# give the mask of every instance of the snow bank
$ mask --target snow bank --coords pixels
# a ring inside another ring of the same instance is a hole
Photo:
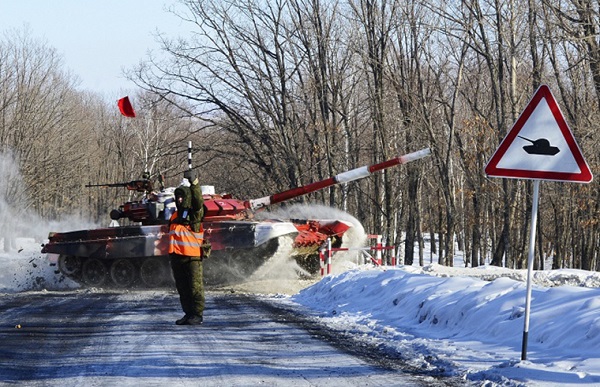
[[[362,270],[358,269],[327,278],[293,296],[291,300],[317,313],[324,322],[335,326],[346,325],[346,329],[368,328],[372,336],[387,340],[390,345],[396,345],[401,353],[409,345],[422,345],[471,379],[503,381],[512,378],[526,382],[530,385],[548,385],[554,383],[580,385],[600,383],[600,289],[569,286],[549,287],[533,286],[527,361],[520,361],[523,335],[526,285],[523,281],[507,278],[505,270],[495,270],[491,267],[479,269],[455,269],[434,265],[421,269],[413,267]],[[561,270],[537,276],[553,284],[564,282],[588,283],[592,273],[574,270]],[[483,271],[490,281],[477,278]]]
[[[525,282],[527,278],[527,270],[516,270],[487,265],[481,266],[474,268],[465,268],[462,264],[462,257],[459,255],[454,267],[448,267],[437,264],[431,264],[421,267],[417,266],[403,267],[406,270],[412,273],[423,273],[441,277],[456,276],[467,276],[488,281],[503,277],[513,279],[517,281]],[[554,270],[532,271],[532,282],[541,286],[552,287],[565,285],[591,287],[600,287],[600,273],[573,269],[563,269],[559,270]]]

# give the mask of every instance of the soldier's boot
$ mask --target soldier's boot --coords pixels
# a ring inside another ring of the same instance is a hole
[[[185,323],[185,325],[201,325],[203,322],[203,318],[202,316],[192,315]]]
[[[188,321],[192,316],[187,314],[180,319],[176,320],[175,324],[178,325],[186,325]]]

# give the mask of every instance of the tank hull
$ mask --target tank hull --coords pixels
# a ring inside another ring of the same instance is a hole
[[[171,285],[173,281],[169,265],[168,246],[168,224],[154,225],[125,226],[55,233],[50,233],[48,242],[42,247],[42,252],[54,257],[62,274],[84,286],[99,287],[109,286],[126,288],[131,287],[151,288]],[[205,281],[208,285],[217,285],[242,282],[267,261],[278,248],[280,238],[287,235],[294,244],[305,248],[311,244],[314,254],[310,268],[319,267],[317,249],[329,236],[339,238],[352,226],[346,222],[333,220],[318,221],[312,220],[297,220],[293,222],[274,220],[261,221],[219,221],[203,222],[205,236],[212,244],[212,252],[209,258],[204,261]],[[306,262],[306,252],[301,259]]]

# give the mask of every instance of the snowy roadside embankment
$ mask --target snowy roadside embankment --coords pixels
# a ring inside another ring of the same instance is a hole
[[[385,340],[402,352],[404,348],[419,346],[426,352],[434,353],[470,380],[490,380],[500,383],[509,383],[507,379],[519,380],[530,385],[592,385],[600,382],[600,289],[568,286],[552,287],[534,286],[533,291],[528,346],[528,361],[520,361],[523,329],[526,286],[524,282],[504,277],[507,272],[493,268],[471,269],[455,269],[435,265],[424,268],[426,274],[414,273],[422,270],[415,267],[361,270],[354,270],[329,277],[291,297],[292,301],[318,313],[319,319],[337,329],[362,330],[362,334]],[[597,277],[587,272],[575,270],[539,273],[537,278],[553,278],[553,284],[569,277],[569,282],[587,283],[590,277]],[[469,277],[467,273],[486,272],[490,281]]]
[[[474,268],[468,268],[456,266],[452,267],[443,266],[438,264],[430,264],[422,267],[416,266],[403,266],[404,269],[412,273],[423,273],[441,277],[456,276],[465,276],[482,279],[488,281],[503,277],[512,279],[523,282],[527,281],[527,270],[517,270],[487,265]],[[600,288],[600,272],[594,272],[572,269],[563,269],[559,270],[548,270],[532,271],[532,282],[540,286],[551,287],[567,285],[573,286],[592,287],[596,287]],[[462,263],[462,259],[458,260]]]

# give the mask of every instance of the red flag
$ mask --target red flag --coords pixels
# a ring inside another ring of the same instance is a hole
[[[118,100],[118,106],[120,111],[123,116],[128,117],[136,117],[135,111],[134,110],[129,100],[128,96],[127,96]]]

